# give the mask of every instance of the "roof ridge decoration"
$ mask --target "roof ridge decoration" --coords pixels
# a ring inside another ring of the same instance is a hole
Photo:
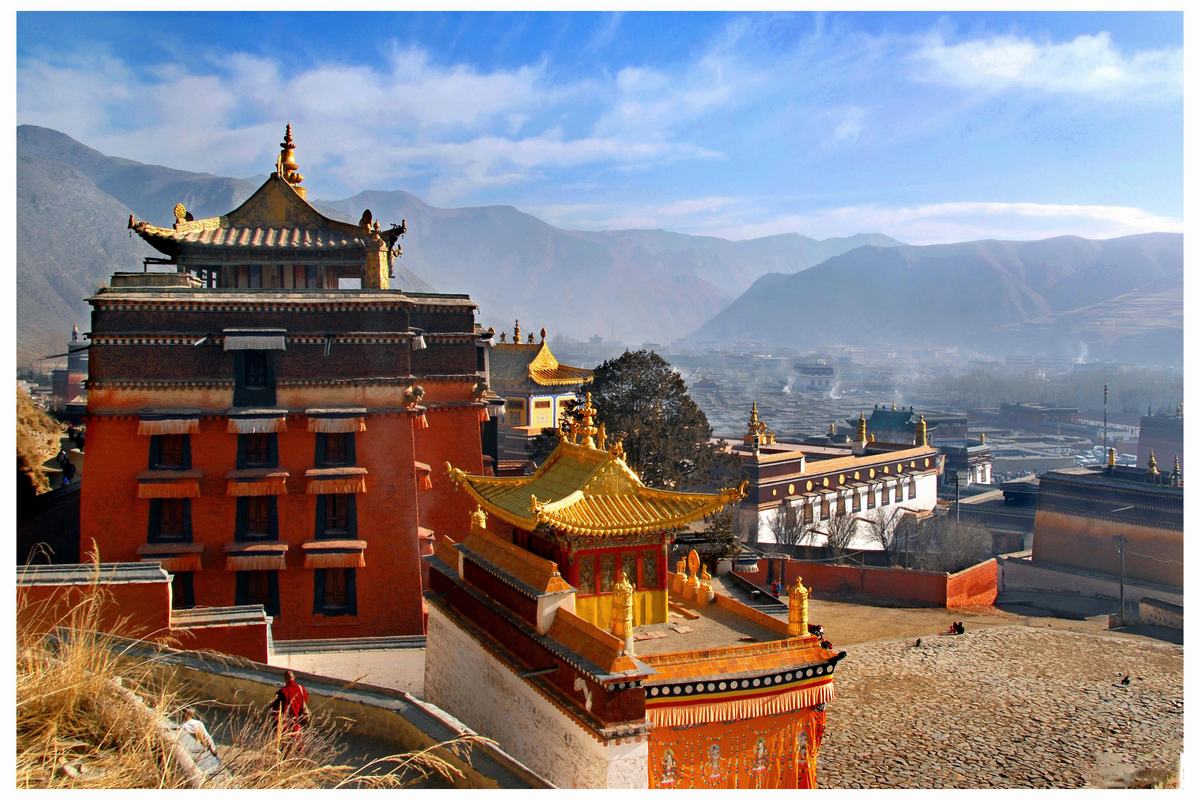
[[[531,531],[543,525],[572,536],[619,536],[676,530],[744,498],[749,484],[744,480],[738,487],[722,489],[716,494],[659,489],[645,486],[636,472],[625,463],[622,444],[618,441],[606,450],[596,445],[595,412],[587,398],[583,422],[577,422],[572,433],[562,436],[555,450],[531,476],[499,477],[468,474],[446,462],[447,473],[454,485],[465,490],[487,512],[520,529]]]

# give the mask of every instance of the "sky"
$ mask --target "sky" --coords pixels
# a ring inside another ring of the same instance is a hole
[[[194,171],[240,177],[263,176],[273,168],[284,123],[293,123],[298,161],[311,197],[334,200],[368,189],[404,189],[439,207],[509,204],[561,227],[584,229],[657,228],[738,239],[794,232],[817,238],[878,231],[914,245],[985,238],[1032,239],[1068,234],[1099,238],[1183,227],[1183,20],[1181,12],[823,13],[444,13],[137,13],[21,12],[17,19],[17,122],[53,127],[107,154]]]

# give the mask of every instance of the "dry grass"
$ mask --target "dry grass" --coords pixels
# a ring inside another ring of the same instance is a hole
[[[267,789],[318,788],[399,788],[430,780],[449,784],[463,775],[443,754],[465,759],[481,738],[468,735],[424,750],[377,759],[360,767],[347,766],[342,739],[347,723],[317,714],[299,737],[278,737],[261,708],[235,708],[221,731],[215,731],[223,767],[215,776],[205,776],[178,744],[166,721],[182,719],[181,712],[189,705],[178,691],[164,687],[153,660],[123,655],[107,634],[120,635],[120,630],[101,631],[102,609],[109,600],[102,586],[96,582],[71,596],[77,598],[70,610],[56,615],[49,609],[25,605],[18,609],[17,652],[17,729],[16,788],[196,788],[202,786]]]

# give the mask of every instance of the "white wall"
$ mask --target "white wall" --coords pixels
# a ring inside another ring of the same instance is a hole
[[[425,648],[393,648],[377,650],[350,650],[334,652],[296,653],[271,654],[268,659],[268,665],[322,675],[349,681],[357,681],[403,691],[419,698],[423,696],[424,686]]]
[[[482,645],[449,620],[438,607],[429,605],[425,687],[426,700],[442,708],[479,733],[495,740],[504,751],[561,788],[648,788],[647,741],[633,741],[609,745],[601,743],[494,658]]]
[[[841,490],[846,496],[846,511],[866,520],[872,519],[881,507],[886,513],[898,508],[910,511],[928,511],[937,506],[937,475],[933,473],[916,475],[916,495],[913,499],[904,499],[900,503],[890,502],[885,506],[879,504],[881,486],[887,485],[890,498],[894,496],[894,480],[883,483],[879,482],[851,490]],[[758,511],[758,542],[775,543],[775,537],[771,527],[772,522],[781,511],[780,505]],[[872,550],[882,549],[878,543],[870,540],[868,526],[860,521],[850,548]],[[827,527],[827,521],[821,520],[821,498],[816,496],[813,500],[813,526],[823,534]],[[837,492],[827,493],[830,503],[831,516],[837,516]],[[853,504],[850,494],[852,490],[860,493],[860,511],[852,512]],[[866,492],[875,492],[876,508],[867,508]],[[824,535],[818,535],[814,539],[802,541],[801,544],[824,545]],[[796,501],[794,505],[802,520],[802,502]],[[900,479],[907,482],[909,475]],[[907,488],[903,494],[907,498]]]

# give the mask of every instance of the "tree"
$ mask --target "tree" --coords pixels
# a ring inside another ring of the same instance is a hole
[[[715,559],[727,558],[735,558],[740,548],[740,543],[734,527],[734,511],[733,507],[728,507],[709,518],[708,524],[703,532],[705,536],[714,546],[710,552]]]
[[[834,514],[826,523],[825,533],[826,539],[825,546],[829,549],[831,557],[839,561],[846,553],[854,539],[857,531],[859,519],[852,514]]]
[[[989,530],[981,524],[971,521],[955,522],[952,517],[943,516],[926,523],[922,532],[923,551],[915,561],[923,569],[952,573],[990,558],[992,549],[991,535]]]
[[[900,553],[909,550],[917,541],[916,535],[918,528],[916,520],[908,513],[897,507],[881,507],[876,509],[874,514],[863,517],[862,522],[867,526],[867,536],[872,542],[876,543],[887,556],[889,564],[893,565],[897,563]]]
[[[605,423],[608,441],[622,440],[627,462],[647,485],[663,488],[689,489],[736,484],[740,469],[738,459],[711,443],[712,430],[704,413],[689,395],[682,377],[660,356],[650,351],[640,350],[623,354],[598,366],[588,387],[597,413],[596,421]],[[531,443],[530,452],[534,459],[544,458],[557,442],[557,434],[551,430]],[[569,413],[577,416],[578,404]]]
[[[792,546],[798,544],[809,536],[794,507],[789,506],[786,502],[782,502],[767,526],[772,533],[777,544]]]

